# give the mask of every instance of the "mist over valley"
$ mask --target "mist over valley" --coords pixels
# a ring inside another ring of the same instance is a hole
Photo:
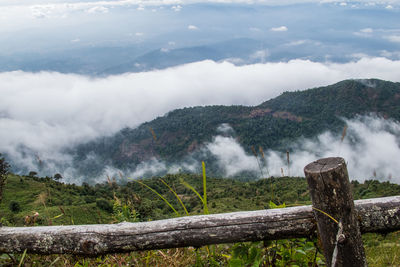
[[[108,176],[137,178],[180,172],[199,173],[201,161],[205,161],[210,175],[243,179],[288,175],[302,176],[303,165],[319,157],[341,155],[347,160],[352,178],[362,180],[374,178],[399,182],[397,165],[393,161],[398,155],[399,92],[400,37],[399,5],[397,1],[273,1],[169,1],[90,1],[58,0],[51,3],[41,0],[1,1],[0,9],[0,151],[12,165],[12,171],[18,174],[36,172],[42,176],[62,175],[64,183],[103,182]],[[344,126],[348,128],[345,138],[341,141]],[[288,166],[286,150],[291,155]]]
[[[36,104],[31,107],[43,116],[53,117],[54,125],[40,121],[27,124],[12,118],[10,114],[17,114],[18,109],[2,117],[1,122],[16,128],[12,135],[3,131],[3,154],[11,161],[14,173],[25,174],[33,171],[43,176],[52,176],[57,173],[63,174],[63,181],[70,183],[101,182],[113,177],[123,181],[128,178],[134,179],[181,172],[190,173],[201,173],[201,161],[205,161],[209,175],[223,177],[235,177],[239,179],[254,179],[273,176],[303,176],[303,166],[321,157],[342,156],[347,160],[351,177],[361,181],[368,179],[388,180],[399,183],[397,159],[400,154],[399,139],[399,114],[400,84],[374,79],[347,80],[328,86],[300,91],[287,92],[255,106],[235,105],[231,106],[215,105],[188,107],[169,111],[163,116],[140,124],[140,119],[132,126],[116,125],[114,130],[107,128],[114,122],[112,116],[102,124],[85,125],[86,121],[68,121],[64,119],[61,125],[56,122],[66,114],[38,110]],[[108,107],[121,108],[121,102],[109,107],[105,104],[103,112],[108,112]],[[342,138],[343,128],[347,127],[346,135]],[[105,114],[98,114],[98,118],[106,119]],[[290,155],[289,165],[287,161],[287,150]],[[122,113],[129,122],[129,114]]]

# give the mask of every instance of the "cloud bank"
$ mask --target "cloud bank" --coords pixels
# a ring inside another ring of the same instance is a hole
[[[253,155],[247,154],[237,141],[233,137],[219,136],[215,137],[214,141],[206,146],[207,148],[217,159],[221,169],[225,171],[225,175],[232,176],[244,171],[251,171],[261,173],[257,160],[261,163],[263,176],[266,177],[271,176],[280,177],[282,168],[284,175],[304,176],[303,170],[306,165],[320,158],[341,156],[345,159],[348,168],[350,179],[362,181],[369,179],[376,179],[400,183],[400,165],[397,163],[400,156],[400,124],[391,120],[387,120],[373,116],[364,116],[345,121],[348,127],[346,137],[342,143],[340,135],[334,135],[330,131],[320,135],[313,139],[301,139],[287,147],[293,151],[290,154],[289,167],[287,162],[286,153],[272,150],[265,150],[264,158],[258,154],[258,159]]]
[[[364,58],[346,64],[329,63],[318,63],[305,60],[294,60],[287,62],[258,64],[242,66],[236,66],[228,62],[203,61],[167,69],[140,73],[130,73],[102,78],[93,78],[77,75],[45,72],[29,73],[19,71],[0,73],[0,153],[4,153],[22,169],[33,170],[38,162],[47,162],[41,174],[52,175],[61,168],[68,173],[71,159],[62,152],[67,149],[102,136],[112,135],[124,127],[134,127],[174,109],[190,106],[219,104],[224,105],[255,105],[274,97],[285,91],[298,90],[327,85],[349,78],[377,78],[399,82],[400,61],[394,61],[383,58]]]

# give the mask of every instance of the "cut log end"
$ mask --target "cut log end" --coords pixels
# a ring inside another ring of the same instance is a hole
[[[345,164],[345,162],[343,158],[339,157],[330,157],[326,158],[320,159],[311,163],[306,166],[305,165],[304,171],[306,175],[309,174],[326,173],[338,168],[344,164]]]

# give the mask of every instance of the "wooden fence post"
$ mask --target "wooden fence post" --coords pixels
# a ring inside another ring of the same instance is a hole
[[[343,158],[333,157],[335,158],[328,158],[320,159],[307,165],[304,169],[304,172],[309,186],[313,207],[314,217],[316,218],[319,236],[321,240],[325,256],[328,266],[350,266],[354,267],[361,266],[366,266],[366,259],[358,221],[355,213],[353,197],[351,191],[346,164]]]

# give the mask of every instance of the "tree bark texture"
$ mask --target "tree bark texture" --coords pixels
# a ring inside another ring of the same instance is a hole
[[[276,209],[209,215],[192,216],[149,222],[96,225],[23,227],[0,227],[0,253],[12,253],[23,252],[26,248],[29,253],[48,254],[57,254],[62,253],[88,255],[97,255],[111,253],[192,246],[199,247],[204,245],[252,241],[271,240],[313,236],[316,232],[316,226],[311,206],[303,206],[280,209]],[[371,232],[394,231],[400,229],[400,196],[356,201],[356,208],[363,232]]]
[[[346,165],[344,159],[335,157],[320,159],[307,165],[304,169],[308,184],[313,205],[313,210],[317,223],[318,231],[323,247],[324,255],[329,266],[350,266],[354,267],[361,266],[366,266],[366,258],[361,236],[360,229],[354,207],[354,203],[352,194]]]

